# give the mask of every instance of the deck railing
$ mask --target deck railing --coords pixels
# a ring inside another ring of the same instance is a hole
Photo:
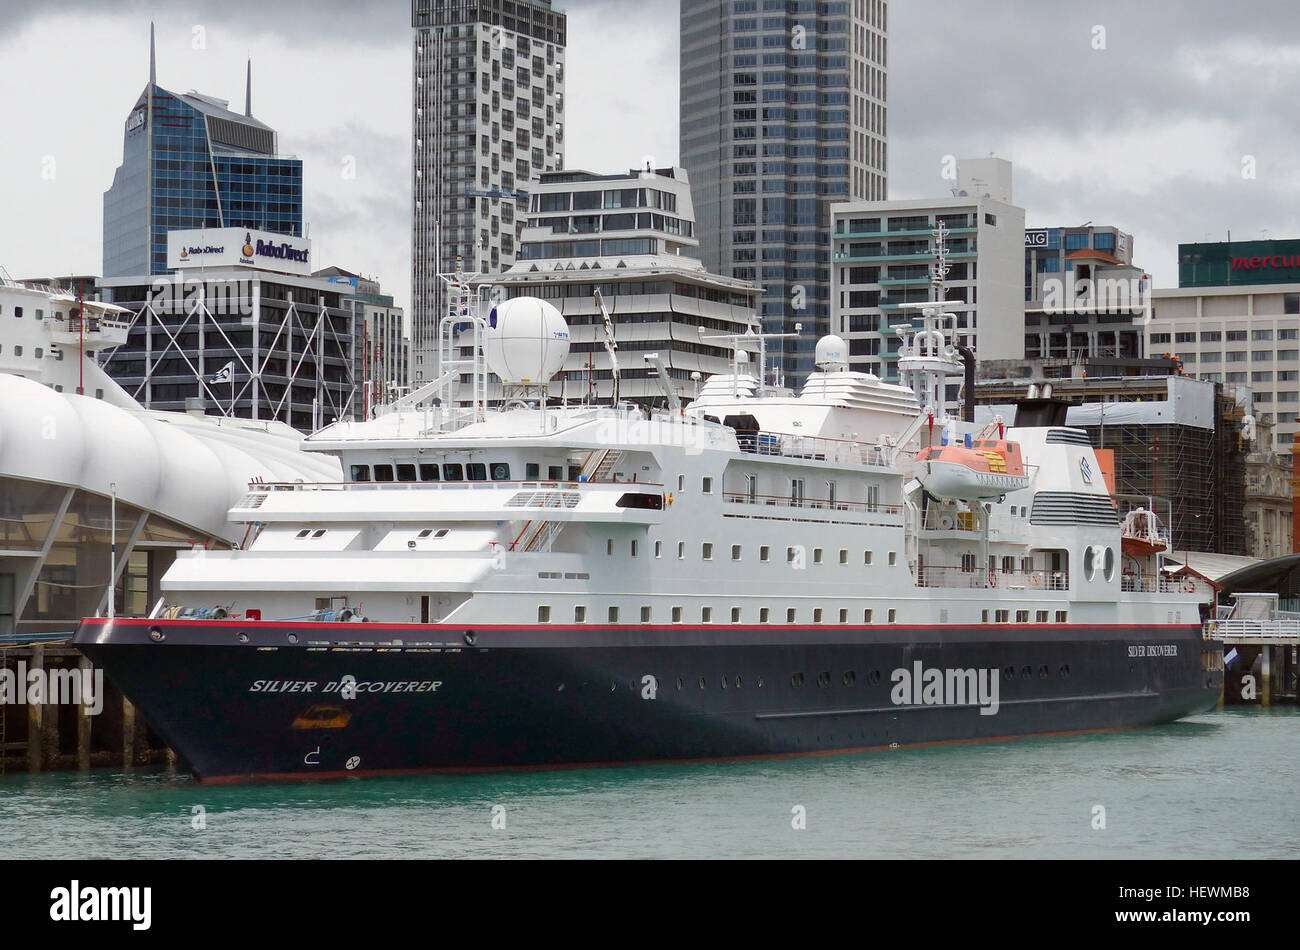
[[[1061,591],[1069,589],[1068,573],[1063,571],[1037,570],[996,570],[990,571],[970,570],[961,566],[949,566],[924,564],[918,572],[918,587],[967,589],[1000,588],[1019,590],[1050,590]]]
[[[891,456],[896,455],[898,460],[913,460],[916,452],[882,445],[817,436],[761,430],[757,431],[737,431],[737,442],[742,452],[759,455],[853,464],[883,466],[890,464]]]

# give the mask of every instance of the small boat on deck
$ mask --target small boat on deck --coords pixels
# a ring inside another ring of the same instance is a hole
[[[1121,544],[1123,553],[1137,557],[1143,557],[1162,552],[1168,549],[1168,542],[1153,511],[1142,508],[1131,510],[1125,517],[1121,532]]]

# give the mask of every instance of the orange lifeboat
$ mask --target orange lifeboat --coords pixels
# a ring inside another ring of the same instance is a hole
[[[979,439],[971,442],[969,447],[961,444],[927,447],[918,453],[913,473],[929,493],[940,498],[975,499],[993,498],[1027,487],[1029,479],[1024,466],[1019,443],[1000,439]]]
[[[1139,557],[1143,557],[1162,552],[1168,549],[1168,543],[1163,536],[1156,515],[1148,509],[1139,508],[1131,511],[1125,516],[1121,533],[1121,546],[1124,554]]]

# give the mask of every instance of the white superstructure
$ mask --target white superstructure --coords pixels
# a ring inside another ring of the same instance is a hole
[[[254,619],[368,619],[377,622],[483,624],[1140,624],[1197,623],[1208,587],[1168,588],[1157,555],[1133,558],[1121,552],[1120,514],[1085,432],[1064,427],[977,427],[946,415],[943,382],[962,368],[953,345],[956,318],[930,306],[902,336],[899,367],[907,386],[847,370],[842,341],[828,337],[818,349],[819,369],[797,395],[764,384],[762,335],[736,335],[733,371],[708,380],[695,403],[658,414],[632,406],[546,406],[542,379],[531,399],[525,387],[500,407],[456,396],[463,377],[473,393],[482,392],[483,359],[468,355],[441,381],[419,390],[373,421],[339,423],[310,436],[305,447],[341,458],[345,482],[254,484],[230,516],[253,527],[243,551],[183,553],[163,582],[175,616],[183,610],[213,609]],[[1022,486],[997,497],[942,497],[922,463],[942,446],[969,452],[993,472],[1023,470]],[[453,289],[453,302],[443,323],[462,351],[494,351],[487,307]],[[554,336],[550,313],[538,325]]]

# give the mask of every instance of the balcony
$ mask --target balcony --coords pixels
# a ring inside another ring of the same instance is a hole
[[[990,571],[968,570],[961,566],[949,566],[925,564],[918,570],[918,587],[957,589],[991,589],[1064,591],[1069,589],[1068,575],[1065,571],[1033,570]]]

